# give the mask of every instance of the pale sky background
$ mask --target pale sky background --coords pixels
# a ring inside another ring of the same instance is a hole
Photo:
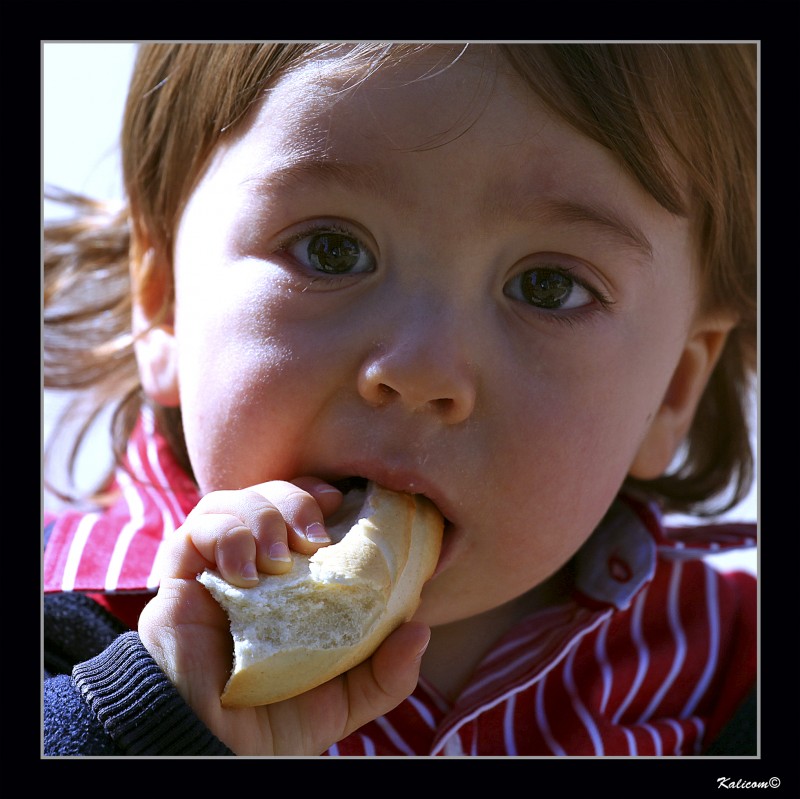
[[[126,92],[135,53],[135,44],[126,42],[110,43],[57,43],[42,44],[42,153],[44,182],[84,193],[91,197],[106,200],[120,200],[122,192],[117,144]],[[757,520],[757,491],[755,487],[747,500],[727,515],[738,520]],[[43,419],[45,437],[49,434],[58,399],[47,392],[44,397]],[[752,552],[745,556],[726,556],[721,562],[726,566],[742,566],[756,570],[756,556]],[[45,208],[45,214],[50,214],[52,209]]]

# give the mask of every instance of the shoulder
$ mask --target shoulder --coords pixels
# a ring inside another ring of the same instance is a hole
[[[652,507],[635,506],[636,513],[652,537],[655,549],[655,561],[652,579],[643,590],[640,600],[642,618],[647,624],[662,625],[674,636],[681,634],[708,641],[708,648],[732,646],[735,639],[747,638],[749,645],[755,646],[757,594],[757,578],[749,568],[720,566],[720,556],[735,557],[754,552],[757,540],[757,525],[749,522],[726,522],[678,525],[668,525]]]

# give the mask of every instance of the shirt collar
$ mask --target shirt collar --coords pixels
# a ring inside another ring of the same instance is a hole
[[[577,598],[588,602],[614,606],[619,609],[627,608],[636,594],[654,576],[656,563],[656,546],[654,537],[644,520],[630,504],[618,499],[613,504],[602,521],[575,557],[575,587]]]

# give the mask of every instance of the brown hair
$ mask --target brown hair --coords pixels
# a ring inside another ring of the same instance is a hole
[[[691,218],[699,248],[704,309],[735,314],[737,321],[707,387],[679,458],[668,474],[652,481],[630,481],[629,487],[659,500],[666,510],[711,514],[731,507],[745,496],[752,481],[753,461],[747,419],[757,352],[756,225],[756,47],[752,44],[476,44],[517,72],[551,108],[577,129],[617,154],[640,184],[668,211]],[[93,397],[86,425],[110,402],[116,407],[112,423],[114,450],[119,459],[144,399],[137,376],[131,336],[130,258],[139,259],[143,240],[171,256],[174,233],[185,205],[219,141],[239,129],[268,87],[298,63],[333,52],[347,55],[362,74],[431,46],[415,44],[185,44],[140,45],[128,95],[121,140],[127,209],[115,216],[87,199],[55,192],[48,195],[74,206],[77,217],[45,225],[44,370],[45,388],[88,389]],[[185,469],[191,474],[178,409],[155,408],[160,425]],[[84,425],[75,438],[70,461],[71,468],[87,432]]]

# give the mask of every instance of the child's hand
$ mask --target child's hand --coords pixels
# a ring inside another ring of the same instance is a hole
[[[159,592],[143,611],[139,624],[141,640],[187,702],[212,731],[237,754],[270,755],[317,755],[367,722],[388,712],[414,690],[418,676],[420,658],[430,634],[427,626],[407,623],[393,633],[369,660],[341,676],[298,697],[259,708],[223,709],[219,700],[232,666],[232,644],[227,615],[195,577],[206,568],[217,568],[227,581],[242,587],[255,584],[255,568],[264,573],[281,573],[290,567],[290,549],[310,555],[327,541],[322,520],[341,504],[341,493],[328,484],[308,477],[292,483],[274,481],[239,491],[216,491],[203,498],[176,533],[167,557]]]

